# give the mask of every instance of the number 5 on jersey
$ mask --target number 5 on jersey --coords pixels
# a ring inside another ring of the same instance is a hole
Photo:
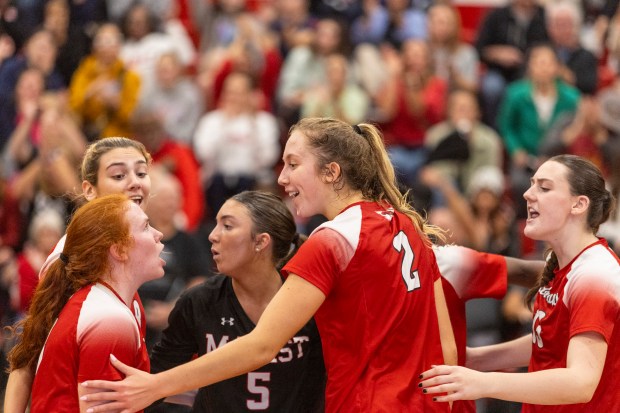
[[[420,288],[421,286],[418,271],[417,269],[412,271],[412,268],[415,257],[415,255],[411,247],[408,239],[406,235],[402,230],[394,238],[392,242],[393,246],[399,253],[404,251],[401,263],[401,274],[407,288],[407,292],[410,292]]]
[[[265,385],[260,384],[267,384],[270,380],[270,372],[251,372],[247,374],[248,380],[248,391],[259,396],[259,400],[254,400],[248,399],[246,403],[248,410],[264,410],[268,409],[270,405],[269,394],[269,388]]]

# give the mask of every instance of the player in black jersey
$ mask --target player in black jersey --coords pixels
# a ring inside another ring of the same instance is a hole
[[[303,241],[297,233],[293,217],[284,203],[274,195],[257,191],[246,191],[232,197],[222,207],[217,215],[217,224],[209,237],[212,244],[213,258],[220,274],[212,277],[204,283],[188,290],[177,302],[169,318],[169,326],[164,330],[161,342],[154,347],[151,357],[151,371],[155,373],[172,368],[211,351],[253,330],[263,311],[283,283],[278,270],[296,251]],[[325,371],[319,334],[312,319],[286,344],[271,362],[258,370],[201,388],[196,396],[192,412],[233,412],[256,411],[286,413],[322,412],[324,404]]]

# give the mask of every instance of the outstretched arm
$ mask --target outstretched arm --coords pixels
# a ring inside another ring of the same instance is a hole
[[[28,402],[30,398],[31,389],[33,381],[33,374],[31,370],[27,368],[20,368],[11,371],[8,380],[5,392],[4,408],[4,412],[9,413],[24,413],[27,408]]]
[[[543,405],[557,405],[583,403],[590,401],[597,387],[601,377],[607,352],[607,343],[600,334],[592,332],[575,335],[569,342],[566,368],[558,368],[526,373],[484,373],[457,366],[437,366],[423,373],[421,384],[425,393],[433,395],[437,402],[445,402],[457,400],[471,400],[488,397],[511,401]]]
[[[506,342],[487,346],[467,348],[467,357],[465,365],[469,368],[480,371],[495,371],[523,367],[527,366],[531,357],[532,339],[531,333],[520,338]]]
[[[505,257],[507,266],[508,279],[508,283],[530,288],[534,286],[539,276],[544,268],[545,262],[541,260],[527,260],[510,257]]]
[[[115,382],[96,380],[85,382],[85,386],[106,389],[110,391],[88,395],[82,400],[93,401],[112,400],[116,402],[91,408],[87,412],[119,411],[123,413],[130,413],[145,408],[153,402],[164,397],[204,386],[251,371],[270,362],[286,342],[309,321],[325,299],[325,295],[315,286],[298,276],[291,274],[266,309],[254,330],[250,333],[237,339],[214,351],[200,357],[193,361],[156,375],[152,375],[133,369],[113,360],[113,364],[127,376],[124,380]]]

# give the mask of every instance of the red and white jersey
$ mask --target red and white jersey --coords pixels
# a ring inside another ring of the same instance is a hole
[[[448,412],[450,407],[445,403],[435,403],[418,388],[419,374],[443,360],[435,305],[433,283],[440,277],[432,249],[425,246],[409,217],[388,207],[372,202],[361,202],[350,205],[335,218],[317,228],[283,270],[284,275],[295,274],[310,282],[325,294],[326,299],[314,316],[321,336],[328,379],[326,391],[326,412]]]
[[[39,272],[39,279],[42,279],[45,275],[50,265],[59,258],[64,248],[66,240],[66,234],[61,237],[51,253],[49,254]],[[138,294],[136,291],[132,305],[132,309],[136,318],[137,319],[143,336],[146,336],[146,321],[144,307]]]
[[[56,245],[53,250],[46,259],[39,272],[39,279],[43,278],[51,264],[58,259],[59,259],[60,255],[64,249],[64,247],[66,240],[66,234],[61,237],[61,238]]]
[[[78,383],[92,379],[121,380],[124,376],[110,364],[109,355],[113,354],[124,363],[144,371],[149,371],[149,359],[144,339],[133,313],[113,291],[101,284],[95,284],[82,288],[71,297],[60,313],[48,336],[40,355],[33,383],[31,412],[79,412]]]
[[[503,256],[480,252],[461,246],[449,245],[447,246],[434,246],[433,248],[442,280],[442,284],[457,347],[459,365],[465,366],[467,331],[465,302],[471,299],[482,298],[493,298],[500,299],[505,296],[507,289],[507,270],[506,261]],[[475,401],[458,401],[453,403],[452,413],[476,413]]]
[[[539,289],[536,297],[532,330],[532,355],[529,366],[529,371],[538,371],[548,369],[566,367],[568,346],[571,338],[581,333],[592,332],[600,334],[608,344],[606,359],[601,379],[590,403],[555,406],[523,405],[523,413],[540,412],[550,413],[583,412],[620,412],[620,394],[618,388],[618,376],[620,369],[620,328],[613,328],[620,322],[620,261],[608,246],[606,240],[602,239],[586,248],[565,267],[556,271],[554,279],[546,286]]]

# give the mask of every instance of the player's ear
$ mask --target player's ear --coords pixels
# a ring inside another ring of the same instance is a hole
[[[580,214],[587,213],[587,211],[590,205],[590,200],[587,196],[583,195],[575,196],[575,200],[571,208],[571,212],[575,214]]]
[[[255,251],[258,252],[264,251],[267,247],[268,248],[271,243],[271,236],[267,233],[260,233],[262,234],[258,234],[255,238]]]
[[[109,249],[110,254],[113,258],[114,259],[121,262],[125,261],[128,259],[128,255],[125,251],[125,249],[118,244],[114,244],[110,246],[110,251]]]
[[[338,181],[341,177],[342,172],[339,164],[335,162],[331,162],[325,166],[323,170],[323,181],[327,183],[333,183]]]
[[[96,198],[97,196],[97,191],[94,185],[92,185],[89,181],[85,180],[82,183],[82,192],[86,200],[90,201]]]

